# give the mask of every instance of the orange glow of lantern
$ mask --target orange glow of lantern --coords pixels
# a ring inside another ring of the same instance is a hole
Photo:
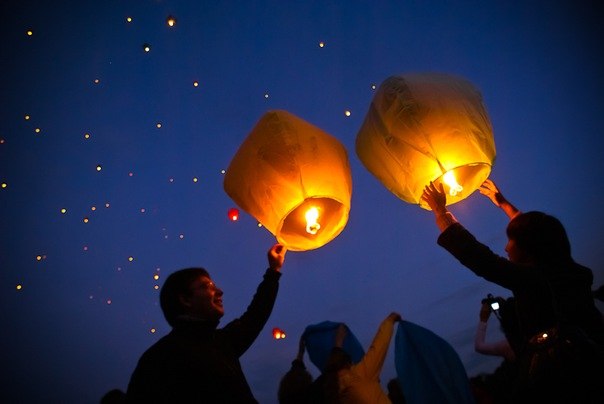
[[[227,214],[230,220],[233,221],[237,221],[239,218],[239,213],[238,209],[234,208],[232,208],[228,210]]]
[[[438,185],[442,184],[447,194],[447,205],[459,202],[476,190],[489,175],[496,156],[492,127],[480,93],[469,81],[456,76],[438,73],[417,73],[390,77],[381,84],[374,96],[364,122],[356,137],[356,152],[363,164],[385,187],[402,200],[429,209],[426,203],[421,199],[424,189],[431,181]]]
[[[274,339],[284,339],[286,336],[285,332],[281,329],[276,327],[274,328],[273,329],[273,335]]]
[[[352,189],[352,181],[347,153],[342,144],[335,138],[313,125],[286,111],[276,110],[264,114],[240,147],[226,171],[224,182],[224,190],[240,207],[252,216],[291,251],[304,251],[319,248],[337,237],[345,227],[348,219]]]

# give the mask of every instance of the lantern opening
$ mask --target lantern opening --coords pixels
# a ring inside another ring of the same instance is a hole
[[[474,190],[478,189],[485,179],[487,179],[491,171],[491,165],[486,163],[473,163],[450,169],[435,179],[431,180],[438,187],[441,183],[447,194],[447,206],[456,203],[468,197]],[[420,206],[425,209],[430,210],[430,206],[418,197]],[[431,179],[427,179],[426,186]]]
[[[348,219],[348,207],[344,204],[334,199],[325,197],[316,197],[314,198],[308,198],[289,212],[282,220],[277,228],[275,235],[278,241],[286,246],[288,250],[295,251],[306,250],[316,248],[330,241],[334,238],[343,230],[344,226]],[[318,223],[319,215],[321,223]]]
[[[453,171],[447,171],[443,176],[443,182],[447,185],[449,186],[449,195],[454,196],[463,191],[463,187],[459,184],[458,184],[454,174]]]
[[[313,235],[317,234],[317,233],[321,226],[317,221],[319,214],[319,210],[314,206],[307,210],[305,214],[306,226],[306,232]]]

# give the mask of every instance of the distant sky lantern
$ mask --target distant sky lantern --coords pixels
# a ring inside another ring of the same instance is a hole
[[[285,332],[281,329],[276,327],[274,328],[273,329],[273,335],[274,339],[284,339],[286,336]]]
[[[350,207],[352,184],[349,162],[346,150],[338,140],[317,127],[286,111],[268,111],[259,121],[241,145],[226,171],[224,186],[226,193],[244,210],[250,214],[291,251],[304,251],[319,248],[337,237],[347,224]]]
[[[430,209],[421,199],[424,188],[432,181],[443,185],[446,192],[448,205],[461,201],[473,193],[489,175],[496,156],[492,127],[480,93],[469,81],[453,75],[434,73],[422,73],[388,77],[380,86],[374,96],[363,124],[356,138],[356,152],[365,167],[401,200]]]
[[[149,44],[148,43],[144,43],[146,44],[143,44],[143,49],[145,52],[149,52],[151,49]]]
[[[176,25],[176,18],[170,15],[166,18],[166,22],[169,27],[172,27]]]
[[[230,208],[227,213],[227,215],[231,221],[237,221],[239,218],[239,210],[235,208]]]

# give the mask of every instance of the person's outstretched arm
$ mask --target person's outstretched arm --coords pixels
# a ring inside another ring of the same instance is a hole
[[[521,213],[516,207],[505,198],[496,185],[492,180],[486,179],[483,183],[479,188],[479,192],[483,195],[487,196],[492,202],[496,206],[502,209],[507,216],[512,219],[517,215]]]
[[[435,216],[436,222],[437,225],[442,232],[451,225],[457,222],[456,218],[446,209],[446,196],[442,182],[437,189],[432,181],[425,188],[421,198],[423,200],[429,205]]]
[[[352,367],[356,370],[355,371],[369,379],[377,379],[381,371],[388,349],[393,333],[394,323],[401,320],[400,314],[393,312],[388,315],[381,323],[371,345],[360,362]]]
[[[282,245],[277,243],[270,248],[267,254],[269,267],[265,272],[263,281],[259,285],[255,294],[250,304],[245,312],[242,316],[226,325],[223,330],[230,338],[239,357],[249,348],[263,328],[271,314],[278,291],[278,282],[281,275],[280,271],[283,264],[286,252],[286,248]]]

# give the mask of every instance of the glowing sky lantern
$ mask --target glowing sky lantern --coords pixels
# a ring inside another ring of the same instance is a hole
[[[469,81],[452,75],[437,73],[422,73],[388,77],[379,87],[372,101],[364,122],[356,138],[356,152],[365,167],[401,200],[430,209],[421,199],[425,186],[431,181],[438,185],[442,183],[446,192],[448,205],[461,201],[474,192],[489,175],[496,156],[492,127],[480,93]]]
[[[225,191],[241,208],[253,216],[283,244],[290,250],[301,251],[319,248],[334,239],[344,228],[348,220],[352,188],[352,182],[347,152],[338,140],[315,126],[286,111],[268,111],[259,121],[242,144],[227,169],[224,180]]]
[[[235,208],[230,208],[227,213],[227,215],[231,221],[237,221],[239,218],[239,210]]]
[[[273,334],[274,339],[284,339],[286,336],[285,332],[282,329],[275,327],[272,332]]]

